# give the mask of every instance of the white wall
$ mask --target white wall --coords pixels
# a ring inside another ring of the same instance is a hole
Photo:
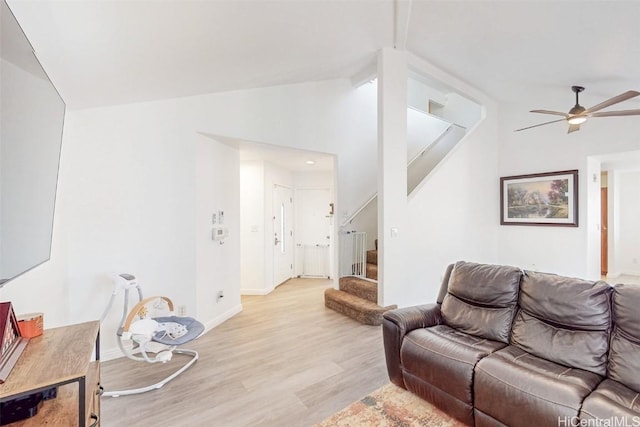
[[[241,293],[247,295],[264,295],[269,293],[275,288],[273,266],[274,237],[273,224],[273,187],[277,185],[289,188],[293,191],[293,173],[271,163],[262,161],[241,162],[241,201],[242,211],[241,233],[242,237],[241,254]]]
[[[337,155],[337,215],[354,211],[369,195],[365,190],[376,177],[375,169],[361,166],[376,164],[376,87],[367,84],[355,91],[347,80],[334,80],[79,111],[69,113],[65,131],[52,260],[1,290],[0,298],[14,301],[19,312],[44,311],[46,327],[98,318],[112,290],[108,273],[130,272],[137,275],[147,294],[166,294],[209,325],[240,308],[211,303],[211,272],[201,268],[208,256],[220,256],[219,263],[240,268],[240,251],[216,254],[205,238],[210,207],[235,203],[215,183],[228,182],[231,171],[225,167],[211,175],[207,168],[236,157],[213,141],[204,143],[200,132],[330,153]],[[489,108],[488,119],[449,155],[450,162],[440,168],[409,203],[404,251],[407,283],[394,283],[399,305],[432,301],[446,264],[463,258],[483,262],[496,260],[497,196],[497,112]],[[263,189],[276,184],[294,186],[292,175],[265,164]],[[226,301],[239,302],[241,275],[224,280]],[[114,348],[115,308],[103,330],[103,349]],[[271,239],[271,194],[264,193],[264,240]],[[265,254],[264,274],[266,286],[272,286],[271,254]],[[447,75],[425,65],[437,78],[446,79]],[[240,235],[240,220],[230,237]],[[240,191],[240,177],[230,181]],[[206,303],[199,304],[200,294],[206,294]],[[213,193],[207,202],[206,192]],[[205,153],[208,160],[198,158]]]
[[[378,205],[378,229],[377,236],[379,243],[377,263],[379,267],[377,272],[378,284],[378,305],[385,306],[394,303],[405,296],[405,288],[402,284],[406,283],[407,266],[406,247],[405,242],[411,233],[407,219],[407,198],[406,194],[407,182],[407,104],[408,57],[406,52],[384,47],[378,54]]]
[[[432,87],[424,82],[420,76],[416,76],[415,73],[410,72],[408,81],[407,82],[408,93],[407,104],[411,107],[426,113],[429,113],[429,101],[433,101],[444,106],[447,102],[446,94]]]
[[[17,312],[41,311],[45,313],[45,326],[49,327],[98,318],[107,302],[111,291],[110,273],[135,273],[147,294],[163,294],[172,297],[177,305],[186,305],[187,313],[199,315],[198,292],[204,292],[197,271],[199,255],[196,222],[198,192],[203,191],[197,173],[198,146],[202,132],[339,154],[339,175],[346,205],[357,205],[358,190],[369,186],[358,176],[351,176],[355,164],[375,164],[375,88],[365,85],[364,89],[354,90],[347,79],[251,90],[68,112],[65,126],[52,257],[50,262],[11,283],[0,291],[0,298],[14,302]],[[114,332],[118,315],[115,308],[103,327],[103,350],[108,351],[115,346]],[[213,313],[203,313],[202,321],[209,324],[230,311],[226,306],[217,304]],[[265,167],[265,186],[273,185],[282,174],[270,167]],[[226,301],[237,301],[241,285],[237,283],[234,290],[226,295]],[[265,195],[265,218],[271,215],[271,196]],[[270,285],[271,262],[265,264],[265,279]],[[221,170],[214,175],[223,183],[228,179]],[[272,233],[270,221],[262,231],[270,238]],[[224,263],[232,266],[237,253],[229,256]],[[292,187],[291,176],[279,182]],[[375,169],[371,168],[371,179],[375,180]]]
[[[431,115],[409,108],[407,110],[407,162],[411,161],[416,156],[431,144],[446,131],[451,123]]]
[[[240,280],[240,248],[241,242],[240,223],[240,177],[239,154],[237,150],[204,136],[198,136],[196,161],[196,219],[195,223],[196,239],[196,312],[198,317],[207,321],[206,328],[214,327],[242,310],[238,287]],[[225,227],[228,231],[228,236],[222,240],[212,240],[213,216],[215,212],[217,227]],[[223,298],[218,297],[218,292],[223,292]]]
[[[396,287],[394,300],[384,301],[385,304],[396,304],[403,306],[435,302],[442,276],[448,264],[461,260],[492,263],[499,262],[497,255],[498,249],[496,236],[498,207],[497,183],[498,133],[498,109],[492,100],[480,92],[438,69],[431,64],[410,54],[409,60],[413,70],[438,81],[451,92],[460,92],[482,106],[478,112],[483,120],[470,129],[466,135],[425,180],[421,182],[408,200],[403,250],[406,283],[387,283],[387,287]]]
[[[136,274],[148,293],[167,294],[209,324],[238,309],[241,278],[228,273],[222,281],[226,294],[224,303],[211,304],[211,292],[221,285],[212,282],[214,271],[203,266],[211,256],[219,265],[240,266],[239,253],[230,246],[235,233],[232,229],[228,248],[214,247],[205,239],[209,210],[237,203],[228,192],[240,187],[240,180],[230,179],[233,188],[218,187],[237,171],[232,164],[236,154],[209,141],[204,142],[198,131],[336,154],[339,189],[336,207],[339,217],[345,218],[367,200],[376,181],[376,171],[360,165],[376,165],[376,86],[367,84],[354,91],[348,80],[334,80],[70,112],[66,123],[51,260],[0,290],[0,299],[13,301],[18,312],[44,311],[46,327],[96,318],[109,297],[110,287],[109,273],[128,272]],[[527,111],[536,105],[502,105],[500,111],[477,92],[474,98],[486,107],[486,120],[469,134],[409,201],[405,228],[408,236],[403,244],[407,283],[395,283],[397,300],[388,302],[403,305],[432,301],[445,265],[459,259],[502,263],[578,276],[591,276],[588,237],[599,223],[587,208],[589,156],[640,149],[640,124],[636,118],[604,118],[587,122],[581,131],[567,136],[564,126],[555,124],[515,134],[511,130],[536,122]],[[579,168],[580,172],[580,228],[499,226],[498,176]],[[424,63],[417,67],[465,94],[475,91]],[[272,238],[270,197],[264,194],[262,239]],[[110,316],[103,332],[105,348],[112,348],[115,316]],[[274,180],[271,168],[264,168],[265,188]],[[271,275],[265,262],[265,279]]]
[[[240,227],[241,239],[240,275],[241,290],[242,294],[262,294],[266,293],[265,276],[265,243],[266,239],[265,222],[265,196],[266,192],[264,186],[264,161],[242,161],[240,165],[240,209],[241,223]]]
[[[448,83],[443,81],[442,75],[438,78],[433,78],[420,73],[419,66],[411,71],[407,82],[408,94],[407,102],[409,107],[425,112],[429,112],[429,101],[433,101],[443,106],[438,115],[447,121],[457,124],[466,128],[470,128],[478,121],[482,114],[481,107],[477,102],[470,100],[466,94],[457,92],[455,88]]]
[[[498,229],[500,261],[525,268],[591,279],[599,279],[599,252],[595,255],[588,252],[599,251],[589,236],[599,232],[599,209],[588,210],[589,184],[594,173],[599,174],[599,170],[589,165],[589,157],[640,149],[640,122],[633,117],[592,119],[585,123],[578,132],[567,134],[567,124],[557,123],[520,132],[512,131],[531,124],[542,123],[546,119],[526,112],[535,106],[524,103],[520,105],[501,106],[500,131],[499,176],[505,176],[574,169],[579,169],[579,227],[548,227],[502,226]],[[496,192],[499,185],[496,180]]]
[[[481,106],[466,97],[454,92],[452,92],[447,94],[447,101],[443,109],[443,113],[442,117],[446,120],[466,128],[470,128],[479,121],[482,115]]]
[[[496,176],[497,162],[496,119],[489,115],[484,121],[458,144],[442,164],[421,185],[420,191],[414,193],[410,200],[407,221],[410,227],[406,251],[408,274],[408,283],[403,290],[403,298],[396,303],[402,305],[435,302],[443,274],[448,264],[461,260],[484,263],[500,263],[496,235],[498,207]]]
[[[197,156],[202,136],[197,133],[201,123],[210,120],[206,114],[193,107],[191,100],[181,99],[68,112],[66,119],[60,173],[52,260],[6,286],[1,292],[0,298],[13,301],[17,312],[41,311],[45,313],[45,328],[98,318],[108,301],[111,290],[110,274],[127,272],[136,275],[146,295],[165,295],[210,326],[231,312],[239,310],[239,278],[224,272],[225,301],[213,307],[198,303],[201,292],[210,304],[207,272],[199,277],[197,269],[204,254],[197,238],[207,238],[211,214],[204,215],[198,225],[197,197],[204,201],[203,192],[210,191],[212,203],[233,205],[227,194],[239,191],[239,177],[233,178],[230,165],[215,171],[216,185],[198,181],[212,178],[205,174],[197,175],[198,165],[206,168],[207,161]],[[115,354],[115,329],[119,316],[119,300],[102,328],[103,351],[107,357]],[[238,265],[239,251],[232,249],[220,255],[218,263],[231,269]],[[221,166],[214,157],[221,156],[223,163],[237,157],[217,149],[210,152],[209,164],[213,167]],[[228,215],[234,240],[239,236],[239,225]],[[229,208],[231,213],[239,214],[239,206]],[[224,187],[223,195],[214,193]]]
[[[377,164],[376,143],[376,86],[368,83],[356,89],[348,79],[332,80],[250,90],[243,90],[188,98],[199,111],[205,111],[209,118],[205,126],[207,133],[232,137],[238,139],[291,147],[337,155],[337,172],[340,185],[336,208],[341,218],[346,218],[365,202],[376,191],[376,168],[360,168],[357,174],[353,173],[354,167],[361,165],[373,165]]]

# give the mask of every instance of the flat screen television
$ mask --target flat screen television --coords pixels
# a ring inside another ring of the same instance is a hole
[[[35,55],[32,47],[6,1],[0,0],[1,35],[0,62],[0,288],[10,280],[50,259],[57,182],[65,109],[65,104]]]

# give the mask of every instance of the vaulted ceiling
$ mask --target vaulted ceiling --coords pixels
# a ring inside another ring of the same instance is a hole
[[[468,1],[304,0],[121,1],[7,0],[70,109],[82,108],[352,76],[374,61],[379,49],[396,44],[487,93],[500,102],[522,104],[523,97],[531,108],[568,109],[574,100],[569,86],[576,84],[588,87],[581,100],[586,107],[630,89],[640,89],[640,1],[520,1]]]

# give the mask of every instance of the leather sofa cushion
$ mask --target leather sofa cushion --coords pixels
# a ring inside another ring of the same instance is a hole
[[[615,322],[618,328],[622,330],[626,335],[640,342],[640,285],[631,285],[619,284],[614,286],[613,299],[613,306]]]
[[[482,264],[460,261],[455,264],[449,280],[448,292],[461,299],[493,307],[506,307],[517,303],[519,286],[522,275],[522,270],[515,267],[496,265]]]
[[[609,355],[609,360],[607,376],[612,379],[618,381],[637,392],[640,392],[640,343],[635,342],[627,337],[621,329],[616,328],[612,336]]]
[[[596,331],[586,331],[567,329],[543,322],[521,310],[516,315],[510,342],[527,352],[548,360],[570,367],[587,370],[603,376],[606,374],[607,364],[608,340],[606,332]]]
[[[615,285],[613,299],[613,304],[615,327],[611,339],[607,377],[620,382],[636,392],[640,392],[640,286],[634,285]]]
[[[611,308],[610,303],[612,287],[603,281],[594,282],[546,273],[531,272],[527,271],[521,283],[519,301],[520,311],[516,316],[511,335],[511,343],[534,355],[571,367],[587,370],[605,376],[607,365],[607,354],[609,346],[609,334],[611,327]]]
[[[531,315],[545,321],[550,322],[562,327],[586,330],[605,331],[609,330],[611,323],[611,300],[612,286],[602,281],[594,282],[581,279],[566,277],[548,273],[526,271],[522,280],[519,298],[519,304],[521,308]]]
[[[474,403],[477,410],[506,425],[512,426],[558,426],[558,417],[567,417],[575,421],[583,400],[601,381],[602,377],[587,371],[571,368],[540,358],[514,346],[508,346],[480,360],[476,367],[474,386]]]
[[[445,392],[449,395],[469,405],[473,405],[472,390],[473,378],[475,365],[480,359],[505,346],[505,344],[466,334],[445,325],[440,325],[428,328],[417,329],[407,334],[402,345],[401,354],[401,361],[404,373],[409,373]],[[429,400],[430,396],[421,396]]]
[[[585,420],[583,425],[637,426],[640,425],[640,393],[630,389],[618,382],[606,379],[596,388],[594,392],[587,397],[583,403],[579,416],[581,420]],[[593,422],[591,423],[587,420],[600,420],[600,424]]]
[[[463,332],[492,340],[508,343],[510,330],[516,308],[519,287],[522,271],[515,267],[479,264],[460,261],[455,264],[450,277],[447,294],[444,298],[442,305],[442,315],[444,323]]]
[[[476,408],[474,408],[474,427],[509,427],[490,416],[480,411]]]
[[[513,319],[514,311],[514,307],[496,308],[480,306],[468,303],[449,294],[445,298],[441,308],[444,320],[447,325],[460,330],[468,334],[483,338],[501,342],[507,344],[509,341],[510,329]]]

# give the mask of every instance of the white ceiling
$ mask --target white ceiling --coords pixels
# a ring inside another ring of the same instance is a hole
[[[373,61],[378,49],[394,44],[394,5],[392,0],[295,0],[125,1],[7,0],[70,108],[99,106],[239,89],[351,76]],[[589,105],[627,90],[640,88],[640,1],[535,0],[531,1],[437,1],[415,0],[399,2],[409,13],[408,24],[399,31],[406,35],[406,49],[466,81],[499,101],[513,102],[523,95],[531,99],[531,108],[569,109],[574,97],[568,88],[573,84],[585,85],[584,104]]]
[[[241,0],[207,1],[118,1],[8,0],[10,5],[70,108],[78,108],[167,98],[350,76],[375,58],[376,51],[391,41],[393,4],[388,1],[245,1]]]
[[[240,160],[245,161],[265,161],[285,169],[295,172],[324,172],[333,171],[335,156],[330,154],[289,148],[263,143],[236,139],[225,136],[202,133],[202,135],[222,143],[238,150],[240,154]]]
[[[588,107],[630,89],[640,90],[640,1],[534,0],[454,1],[400,0],[397,5],[403,17],[396,32],[393,0],[291,0],[127,1],[7,0],[70,110],[239,89],[352,76],[374,61],[378,49],[394,45],[394,34],[400,34],[401,46],[472,85],[502,103],[522,105],[532,108],[566,111],[574,104],[570,85],[583,85],[588,89],[581,95],[581,104]],[[627,101],[635,105],[621,108],[638,108],[638,102]]]

